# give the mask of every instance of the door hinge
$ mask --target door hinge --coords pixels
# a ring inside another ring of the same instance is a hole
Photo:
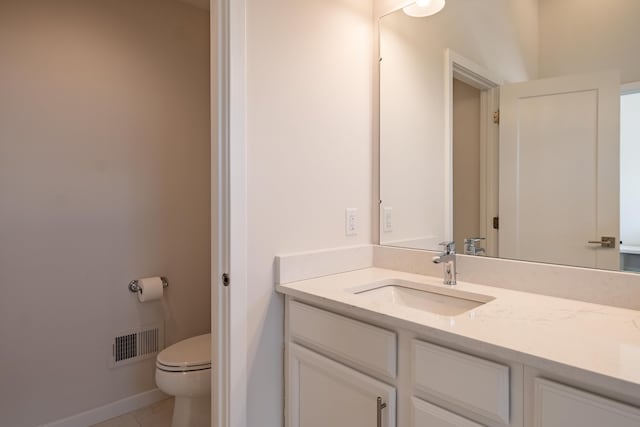
[[[493,217],[493,221],[492,219],[493,225],[493,229],[499,230],[499,217]]]
[[[493,113],[493,123],[495,124],[499,124],[500,122],[500,110],[498,110]]]
[[[227,273],[223,273],[222,276],[222,282],[223,286],[228,287],[230,284],[230,275]]]

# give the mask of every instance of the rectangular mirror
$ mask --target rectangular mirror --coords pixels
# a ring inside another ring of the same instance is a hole
[[[438,251],[438,242],[455,240],[458,253],[612,270],[640,271],[640,83],[640,24],[640,3],[636,0],[447,0],[443,9],[433,15],[417,18],[400,9],[380,19],[380,244]]]

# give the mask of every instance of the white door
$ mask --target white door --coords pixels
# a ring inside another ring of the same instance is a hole
[[[356,371],[297,345],[291,343],[289,355],[287,410],[287,427],[376,427],[378,412],[381,414],[381,427],[395,427],[395,388]],[[378,397],[382,405],[378,406]]]
[[[620,88],[618,72],[607,72],[595,74],[554,78],[507,85],[501,89],[500,114],[500,128],[499,257],[551,263],[619,270],[619,130]],[[615,238],[615,249],[587,242],[598,240],[603,236]]]

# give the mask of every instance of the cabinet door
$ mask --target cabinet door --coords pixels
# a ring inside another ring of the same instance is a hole
[[[536,378],[534,382],[535,391],[534,422],[535,427],[566,427],[570,426],[589,427],[640,427],[640,409],[617,402],[589,393],[543,379]]]
[[[380,410],[382,427],[395,427],[395,388],[297,345],[290,343],[288,365],[287,392],[287,427],[373,427],[377,425],[378,409],[378,397],[386,407]]]
[[[412,420],[412,426],[415,427],[484,427],[483,426],[438,407],[420,399],[414,397],[412,400],[413,409]]]

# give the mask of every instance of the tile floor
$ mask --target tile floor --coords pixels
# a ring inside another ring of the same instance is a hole
[[[142,408],[116,418],[111,419],[95,425],[91,427],[170,427],[173,413],[173,398],[169,398],[144,408]]]

